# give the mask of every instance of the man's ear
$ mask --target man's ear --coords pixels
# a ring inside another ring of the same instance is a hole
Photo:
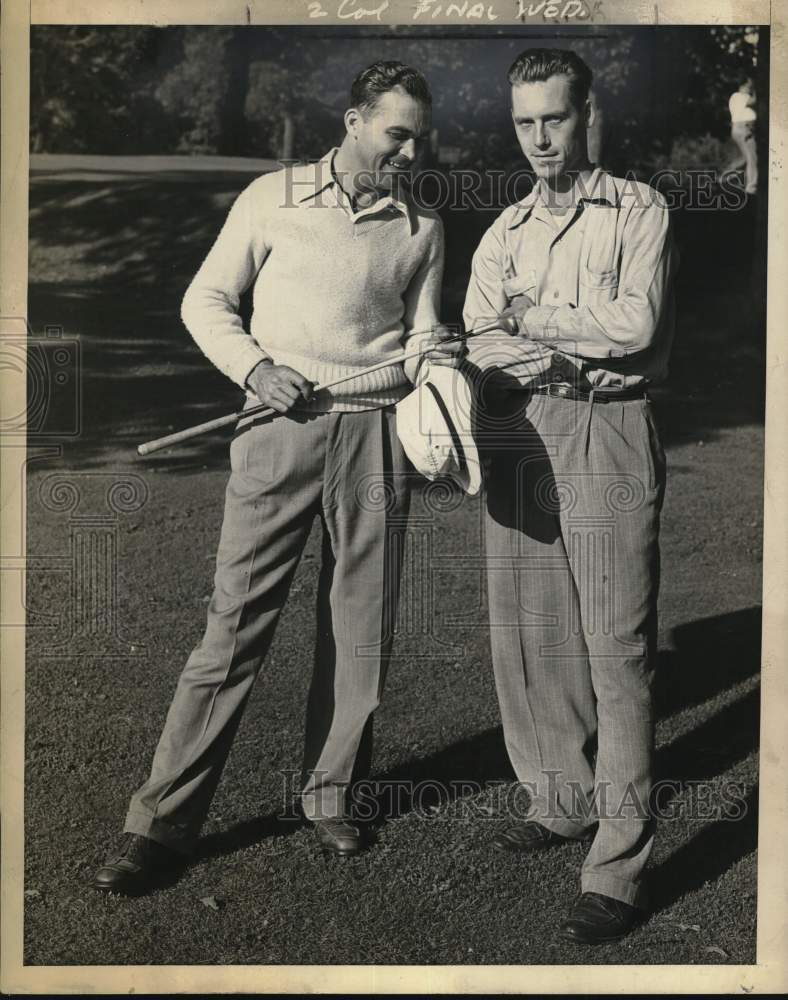
[[[584,110],[585,124],[587,128],[593,126],[595,119],[595,109],[594,105],[590,99],[586,99]]]
[[[344,115],[344,123],[348,134],[355,137],[361,124],[363,121],[363,117],[360,111],[356,108],[349,108]]]

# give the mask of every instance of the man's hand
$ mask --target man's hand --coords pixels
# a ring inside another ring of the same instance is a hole
[[[449,338],[457,337],[456,333],[443,325],[433,328],[431,335],[424,343],[423,347],[426,360],[433,364],[455,367],[459,367],[462,360],[468,353],[466,344],[464,340],[455,340],[448,342]]]
[[[525,316],[528,310],[535,305],[534,301],[526,294],[518,294],[512,298],[509,306],[500,314],[502,318],[510,319],[514,319],[516,323],[519,335],[523,337],[527,337],[527,332],[524,323]]]
[[[294,369],[284,365],[276,365],[267,361],[262,361],[255,367],[247,378],[247,384],[261,402],[280,413],[287,413],[299,399],[309,400],[313,385]]]

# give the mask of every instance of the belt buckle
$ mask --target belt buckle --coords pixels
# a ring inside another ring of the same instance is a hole
[[[570,394],[570,387],[567,383],[551,382],[547,386],[547,394],[552,397],[567,398]]]

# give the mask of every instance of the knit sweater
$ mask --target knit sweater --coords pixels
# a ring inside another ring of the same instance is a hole
[[[323,384],[392,357],[406,348],[416,348],[438,321],[439,297],[443,265],[443,230],[438,214],[387,196],[355,214],[331,170],[334,151],[313,165],[291,167],[258,177],[237,198],[218,237],[188,289],[182,304],[182,319],[202,351],[219,369],[251,394],[245,380],[264,358],[292,367],[312,382]],[[316,394],[312,406],[321,410],[364,410],[389,405],[408,393],[415,362],[407,374],[400,363]],[[241,295],[253,282],[253,313],[248,334],[237,311]]]

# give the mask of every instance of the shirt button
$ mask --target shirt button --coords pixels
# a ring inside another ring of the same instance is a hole
[[[553,298],[558,300],[559,296],[559,291],[555,291],[553,294]]]

